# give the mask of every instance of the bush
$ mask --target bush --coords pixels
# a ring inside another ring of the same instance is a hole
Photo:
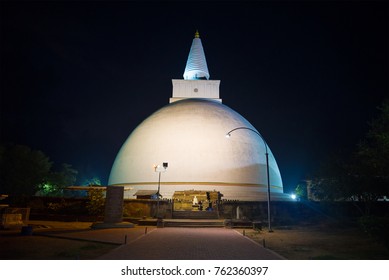
[[[98,216],[103,215],[104,212],[105,198],[102,190],[94,189],[90,189],[92,190],[88,190],[88,197],[89,199],[86,206],[89,213],[89,214]]]

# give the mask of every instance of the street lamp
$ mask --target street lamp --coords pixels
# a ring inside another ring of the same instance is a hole
[[[157,194],[157,204],[156,217],[158,218],[160,194],[160,186],[161,176],[161,172],[165,172],[168,167],[168,163],[167,162],[163,162],[162,166],[160,165],[154,165],[154,170],[159,173],[158,189]]]
[[[270,203],[271,200],[270,195],[270,180],[269,169],[268,150],[268,146],[265,140],[261,134],[257,131],[253,129],[246,127],[239,127],[235,128],[226,133],[226,137],[228,138],[231,137],[231,133],[237,130],[244,129],[249,130],[253,132],[259,136],[262,140],[265,146],[266,163],[267,181],[267,195],[268,213],[268,230],[269,232],[273,232],[272,228],[271,227],[271,222]]]

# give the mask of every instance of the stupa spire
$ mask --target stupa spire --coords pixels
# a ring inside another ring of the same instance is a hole
[[[193,80],[206,79],[208,80],[210,76],[207,66],[205,55],[201,41],[200,36],[198,31],[196,31],[194,39],[193,39],[187,62],[185,70],[184,75],[183,74],[185,80]]]

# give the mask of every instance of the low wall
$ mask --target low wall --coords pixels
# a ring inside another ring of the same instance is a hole
[[[123,217],[156,217],[158,204],[157,200],[145,199],[125,199],[124,204]],[[172,218],[172,210],[173,205],[171,200],[159,200],[159,208],[158,213],[162,215],[165,218]]]
[[[366,204],[362,203],[348,202],[324,202],[302,201],[289,202],[287,201],[271,201],[271,215],[273,224],[316,223],[322,219],[328,219],[344,221],[357,218],[362,216],[362,211],[366,208]],[[93,220],[102,217],[96,217],[89,215],[86,206],[88,198],[80,198],[32,197],[26,206],[31,208],[30,219],[45,219],[45,217],[52,219],[58,218],[69,220]],[[238,215],[240,219],[267,221],[267,202],[253,202],[231,201],[224,200],[218,206],[220,218],[229,219],[236,219]],[[148,199],[124,199],[123,204],[123,217],[132,217],[136,218],[149,217],[155,217],[157,209],[157,201]],[[389,202],[375,202],[370,205],[370,214],[377,216],[385,216],[389,217]],[[159,213],[165,218],[172,218],[172,210],[174,206],[172,200],[159,200]]]
[[[361,202],[328,202],[298,201],[271,201],[270,206],[271,218],[273,225],[279,225],[303,223],[317,223],[323,220],[327,220],[336,222],[343,221],[349,221],[354,220],[363,215],[367,205]],[[240,218],[252,220],[256,220],[267,221],[267,213],[268,206],[267,202],[250,202],[228,201],[224,201],[222,205],[222,217],[236,219],[239,211]],[[375,202],[369,205],[370,215],[379,216],[384,216],[389,217],[389,202]]]

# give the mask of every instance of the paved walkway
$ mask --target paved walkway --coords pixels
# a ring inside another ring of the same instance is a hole
[[[268,260],[283,259],[282,257],[256,243],[250,239],[242,235],[233,229],[223,228],[183,228],[173,227],[163,228],[147,227],[147,234],[145,226],[125,229],[120,228],[112,229],[82,230],[74,231],[67,230],[60,232],[44,232],[38,233],[59,238],[64,238],[112,243],[120,245],[119,247],[97,259],[112,260],[178,260],[256,260],[261,259]]]
[[[133,241],[126,245],[123,245],[100,257],[99,259],[112,260],[126,259],[149,260],[240,260],[256,260],[261,259],[272,260],[281,259],[283,258],[271,251],[266,249],[232,229],[220,228],[158,228],[153,231]]]

